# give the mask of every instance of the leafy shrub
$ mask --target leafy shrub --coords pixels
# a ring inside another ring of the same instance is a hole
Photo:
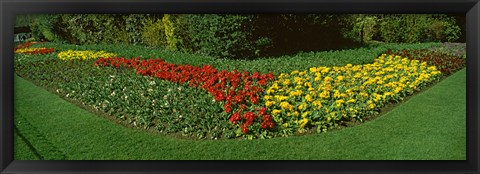
[[[142,25],[141,26],[142,19],[146,17],[148,15],[140,14],[131,14],[123,16],[123,17],[125,21],[125,27],[128,34],[129,42],[130,43],[135,45],[138,44],[142,44],[143,42],[141,35]]]
[[[352,15],[351,20],[353,20],[354,21],[350,21],[351,29],[349,30],[344,31],[344,36],[348,38],[350,38],[358,42],[366,42],[371,41],[378,31],[377,30],[378,17],[373,15],[368,15],[361,14],[357,15]]]
[[[154,17],[147,17],[142,20],[142,24],[143,26],[141,30],[141,37],[145,45],[159,47],[166,47],[167,43],[164,26],[162,20]]]
[[[253,30],[249,24],[253,19],[254,15],[230,15],[208,14],[190,14],[182,16],[182,21],[186,23],[187,30],[191,45],[192,51],[195,53],[222,58],[245,58],[250,57],[261,50],[261,47],[257,47],[257,43],[260,45],[265,43],[265,39],[259,41],[255,38],[251,38]]]
[[[411,43],[429,41],[453,41],[459,38],[460,32],[459,26],[455,23],[455,19],[451,17],[444,15],[387,15],[381,19],[380,26],[380,34],[385,42],[402,42]]]
[[[30,25],[30,29],[31,27],[33,37],[37,39],[38,40],[43,40],[45,39],[52,42],[58,42],[62,41],[61,37],[57,34],[57,29],[59,28],[55,26],[59,23],[59,16],[57,15],[43,14],[45,15],[39,15],[34,18],[32,23]]]
[[[63,37],[65,38],[71,38],[70,43],[84,44],[101,43],[129,43],[128,33],[125,27],[125,22],[121,15],[90,14],[68,14],[64,15],[61,15],[62,22],[61,24],[65,26],[63,29],[64,32],[70,34]]]
[[[459,25],[456,22],[455,18],[445,15],[423,14],[391,14],[387,15],[381,14],[354,14],[345,18],[344,22],[346,23],[343,33],[344,37],[350,38],[359,41],[365,41],[376,40],[391,43],[412,43],[438,41],[453,41],[458,40],[461,34]]]

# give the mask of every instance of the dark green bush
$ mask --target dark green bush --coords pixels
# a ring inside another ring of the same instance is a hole
[[[126,30],[125,26],[125,22],[122,15],[90,14],[69,14],[65,15],[61,15],[62,23],[65,27],[63,29],[64,32],[70,34],[70,36],[63,36],[66,38],[74,38],[68,41],[72,43],[82,44],[105,43],[129,43],[129,36]]]
[[[341,30],[345,26],[343,19],[347,15],[317,14],[289,14],[273,15],[264,14],[260,15],[255,15],[254,26],[255,31],[253,32],[258,38],[265,37],[270,40],[270,44],[262,50],[264,56],[279,56],[287,54],[295,54],[299,52],[312,51],[319,51],[340,49],[356,47],[354,46],[358,45],[351,40],[343,37]]]
[[[143,19],[148,15],[140,14],[129,14],[131,15],[127,15],[123,16],[123,17],[125,21],[125,27],[128,34],[129,43],[136,45],[137,44],[142,44],[143,42],[141,35],[142,25],[142,19]]]
[[[450,42],[459,39],[461,34],[459,25],[456,22],[455,18],[447,15],[423,14],[391,14],[387,15],[381,14],[354,14],[346,18],[347,27],[343,29],[344,36],[353,40],[363,42],[374,40],[392,43],[413,43],[439,41],[448,41]]]
[[[242,58],[251,57],[252,55],[259,54],[263,45],[268,43],[268,39],[262,38],[252,38],[254,30],[254,26],[250,24],[254,21],[254,15],[230,15],[208,14],[190,14],[182,16],[182,21],[187,25],[189,40],[191,44],[191,50],[195,53],[223,58]]]
[[[61,16],[57,15],[45,14],[46,15],[41,15],[35,16],[32,23],[30,24],[30,28],[32,31],[32,36],[38,40],[49,40],[47,41],[55,42],[62,41],[61,36],[58,35],[58,29],[57,25],[59,22],[59,17]]]
[[[456,23],[456,19],[447,15],[439,15],[423,14],[419,15],[377,14],[283,14],[269,15],[265,14],[251,15],[216,14],[106,14],[67,14],[65,15],[40,15],[34,19],[32,26],[33,34],[37,40],[44,39],[51,41],[64,41],[75,44],[130,44],[151,46],[186,53],[195,53],[200,55],[231,59],[253,59],[259,57],[278,56],[302,52],[347,49],[354,48],[370,41],[381,41],[391,43],[412,43],[438,41],[456,41],[461,35],[460,28]]]

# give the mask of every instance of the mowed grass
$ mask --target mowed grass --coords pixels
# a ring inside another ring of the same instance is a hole
[[[325,133],[261,140],[182,140],[150,133],[140,130],[127,128],[82,109],[39,87],[15,75],[15,125],[18,129],[16,133],[14,146],[15,160],[53,159],[58,160],[184,160],[253,160],[257,159],[266,160],[389,160],[466,160],[466,70],[463,69],[423,92],[418,94],[382,116],[357,126]]]

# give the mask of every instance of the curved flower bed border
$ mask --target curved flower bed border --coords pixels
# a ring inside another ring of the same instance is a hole
[[[214,96],[215,100],[224,104],[224,111],[232,114],[229,120],[234,124],[239,125],[243,133],[248,133],[252,124],[259,123],[261,129],[272,129],[285,130],[287,135],[297,132],[304,132],[306,127],[316,127],[318,132],[337,127],[338,122],[344,120],[361,119],[367,115],[375,114],[375,110],[392,101],[397,101],[439,78],[443,75],[433,66],[427,67],[426,63],[397,56],[384,54],[374,60],[374,64],[358,65],[354,66],[350,64],[342,67],[313,67],[305,71],[294,71],[289,74],[281,74],[268,89],[263,98],[265,102],[259,103],[259,98],[268,81],[276,79],[272,73],[264,74],[233,71],[229,72],[224,70],[219,71],[209,65],[201,67],[188,65],[177,65],[168,63],[160,59],[151,59],[147,60],[118,58],[103,58],[95,61],[95,66],[109,66],[119,68],[134,68],[138,74],[155,77],[166,80],[204,89]],[[252,133],[259,132],[255,129]],[[261,107],[262,103],[266,107]]]
[[[374,114],[387,103],[402,101],[404,97],[437,80],[443,75],[447,75],[465,66],[465,59],[432,53],[426,50],[387,52],[401,55],[400,56],[384,54],[375,59],[374,63],[362,65],[348,65],[340,67],[312,67],[307,70],[301,71],[297,70],[289,73],[284,73],[276,77],[271,73],[263,74],[256,72],[218,70],[209,65],[199,66],[170,64],[161,59],[119,58],[114,53],[87,51],[75,51],[69,50],[59,53],[58,58],[62,60],[85,60],[96,59],[95,66],[108,66],[118,68],[133,68],[137,74],[154,77],[181,84],[187,83],[190,87],[202,89],[211,94],[216,102],[220,102],[230,121],[240,134],[257,136],[266,131],[280,132],[274,135],[288,136],[297,132],[301,133],[311,128],[316,128],[320,132],[337,127],[340,122],[355,119],[361,120],[366,116]],[[33,43],[26,43],[16,47],[15,52],[29,54],[29,52],[39,54],[54,49],[38,48],[27,48]]]

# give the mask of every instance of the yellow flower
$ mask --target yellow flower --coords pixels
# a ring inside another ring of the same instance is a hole
[[[313,104],[313,105],[317,107],[317,109],[320,109],[322,107],[322,103],[321,102],[317,100],[318,101],[314,101]]]
[[[344,76],[338,76],[337,79],[339,82],[343,80],[344,80]]]
[[[283,85],[286,85],[287,86],[291,84],[290,79],[286,79],[283,81]]]
[[[308,94],[305,96],[306,101],[308,102],[312,102],[313,100],[312,96]]]
[[[301,114],[299,112],[295,111],[294,114],[295,116],[299,116]]]
[[[303,110],[307,108],[307,104],[305,103],[303,103],[299,105],[298,108],[299,110]]]
[[[360,73],[356,73],[354,76],[354,78],[359,78],[363,75]]]
[[[86,60],[102,58],[116,57],[117,56],[116,54],[103,51],[93,52],[95,51],[78,51],[68,50],[66,51],[61,52],[56,56],[61,60]]]
[[[285,96],[275,95],[274,98],[278,101],[283,101],[287,99],[287,97]]]
[[[325,83],[326,82],[333,80],[333,78],[328,76],[327,75],[324,79]]]
[[[341,100],[337,100],[335,101],[337,105],[337,107],[340,107],[344,102],[344,100],[340,99]]]
[[[265,103],[266,107],[270,107],[274,104],[276,103],[273,101],[268,101]]]
[[[291,107],[291,105],[287,102],[281,102],[280,105],[282,109],[289,110]]]
[[[301,123],[300,128],[302,128],[307,124],[309,120],[307,118],[303,118],[302,121],[302,125]]]
[[[323,99],[329,98],[330,93],[328,91],[324,90],[323,92],[319,94],[319,97]]]
[[[335,90],[334,94],[334,98],[340,98],[341,96],[341,92],[340,94],[339,90]]]
[[[362,92],[360,92],[359,95],[364,97],[368,97],[369,96],[368,93]]]
[[[396,90],[393,92],[398,93],[401,91],[402,91],[403,88],[402,87],[398,87],[394,89]]]
[[[303,79],[299,77],[294,77],[294,79],[295,83],[300,84],[304,83],[303,82]]]
[[[330,68],[325,68],[320,72],[324,73],[328,73],[330,70]]]
[[[304,85],[306,87],[312,87],[310,82],[305,82]]]
[[[273,98],[273,96],[267,95],[265,95],[264,98],[266,100],[272,100]]]
[[[307,117],[310,113],[309,112],[305,112],[302,114],[302,118],[303,118]]]
[[[350,103],[355,103],[357,101],[355,99],[351,99],[346,102]]]
[[[272,112],[273,115],[277,115],[281,113],[281,110],[276,109],[275,108]]]

